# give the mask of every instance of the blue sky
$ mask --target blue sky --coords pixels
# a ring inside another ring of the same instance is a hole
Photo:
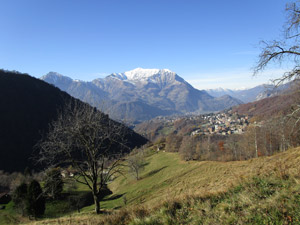
[[[28,73],[36,77],[40,77],[50,71],[54,71],[73,78],[87,81],[116,72],[124,72],[138,67],[147,68],[167,68],[175,72],[196,87],[200,89],[214,88],[218,87],[231,88],[251,87],[266,82],[269,78],[279,76],[284,70],[280,68],[271,68],[257,78],[251,77],[251,68],[255,65],[259,52],[259,41],[264,40],[271,40],[280,38],[285,18],[284,10],[286,2],[281,0],[216,0],[212,1],[194,0],[0,0],[0,68]]]

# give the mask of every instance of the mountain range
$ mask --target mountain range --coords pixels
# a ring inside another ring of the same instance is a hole
[[[242,103],[242,101],[229,95],[214,97],[209,94],[205,91],[196,89],[177,74],[167,69],[146,69],[138,68],[133,70],[122,73],[114,73],[103,78],[96,79],[90,82],[74,80],[70,78],[54,72],[51,72],[40,78],[43,80],[57,87],[73,96],[98,108],[109,114],[112,118],[135,123],[150,119],[155,117],[175,114],[196,113],[204,113],[208,112],[219,111]]]
[[[288,89],[290,87],[291,83],[287,83],[279,86],[277,86],[270,84],[265,84],[259,85],[255,87],[247,89],[235,90],[223,88],[212,89],[208,89],[205,91],[209,94],[214,97],[219,97],[221,96],[228,95],[234,98],[236,98],[240,100],[245,103],[247,103],[259,100],[277,95],[283,91]]]

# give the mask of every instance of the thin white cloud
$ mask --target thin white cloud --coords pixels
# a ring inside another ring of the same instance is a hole
[[[219,87],[232,89],[249,88],[262,84],[269,83],[271,79],[274,79],[282,76],[286,70],[280,69],[274,69],[270,70],[267,70],[254,77],[252,71],[248,70],[237,70],[220,72],[208,73],[200,73],[196,77],[194,74],[193,78],[187,80],[191,85],[198,89],[210,89],[219,88]]]

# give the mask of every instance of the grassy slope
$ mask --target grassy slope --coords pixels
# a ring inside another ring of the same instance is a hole
[[[166,200],[186,195],[193,194],[200,195],[207,192],[212,193],[224,191],[240,182],[247,177],[280,169],[279,173],[289,168],[295,170],[300,160],[300,152],[297,150],[291,150],[291,151],[270,157],[266,157],[247,161],[227,162],[185,162],[180,160],[178,154],[172,153],[165,153],[161,152],[153,155],[148,158],[148,164],[145,170],[142,174],[142,179],[137,181],[120,177],[114,182],[110,186],[115,195],[122,195],[127,197],[128,204],[144,203],[152,205],[162,200]],[[123,203],[120,198],[115,200],[106,202],[102,204],[104,206],[109,205],[115,207],[122,206]]]
[[[124,206],[124,196],[126,196],[127,202],[126,208],[135,207],[140,204],[144,207],[149,208],[158,208],[164,205],[164,202],[172,201],[175,199],[185,199],[185,196],[207,196],[216,193],[220,193],[232,189],[236,186],[246,183],[254,176],[259,176],[265,174],[274,174],[277,176],[283,176],[288,173],[293,174],[299,174],[300,156],[300,148],[296,148],[270,157],[264,157],[247,161],[227,162],[185,162],[181,161],[176,153],[168,153],[160,152],[147,157],[148,164],[142,174],[142,178],[138,181],[133,180],[128,174],[127,179],[123,177],[119,177],[109,185],[114,193],[108,200],[100,203],[103,209],[119,208]],[[91,215],[93,206],[85,208],[79,216],[77,213],[73,214],[72,221],[91,221],[100,219],[101,216]],[[57,223],[59,220],[44,220],[45,223]],[[61,218],[60,222],[66,221],[68,224],[70,221],[70,217],[66,218]],[[247,195],[247,193],[242,194]]]

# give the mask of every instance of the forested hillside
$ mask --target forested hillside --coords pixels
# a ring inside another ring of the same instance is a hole
[[[48,130],[50,122],[56,119],[58,114],[62,109],[67,101],[80,101],[73,98],[66,93],[61,91],[57,88],[41,80],[32,77],[27,74],[23,74],[16,72],[12,72],[1,70],[0,73],[0,128],[0,170],[11,171],[24,171],[25,167],[37,170],[39,165],[35,165],[31,158],[34,146]],[[129,135],[127,138],[129,146],[133,147],[137,145],[144,144],[146,140],[130,130]]]
[[[72,99],[69,95],[55,87],[38,79],[32,77],[26,74],[22,74],[14,72],[11,72],[0,70],[0,110],[1,114],[0,121],[1,126],[0,133],[0,144],[1,148],[0,155],[0,170],[15,171],[23,170],[27,166],[33,166],[29,159],[32,153],[33,147],[47,129],[50,122],[57,117],[58,110],[59,110],[63,107],[64,101]]]
[[[283,94],[267,98],[257,101],[244,104],[235,107],[234,106],[232,111],[237,113],[239,114],[248,115],[253,117],[254,116],[259,119],[267,119],[271,117],[288,114],[290,112],[291,108],[295,103],[299,101],[300,97],[299,92],[298,92],[294,90],[287,93],[283,93]]]

